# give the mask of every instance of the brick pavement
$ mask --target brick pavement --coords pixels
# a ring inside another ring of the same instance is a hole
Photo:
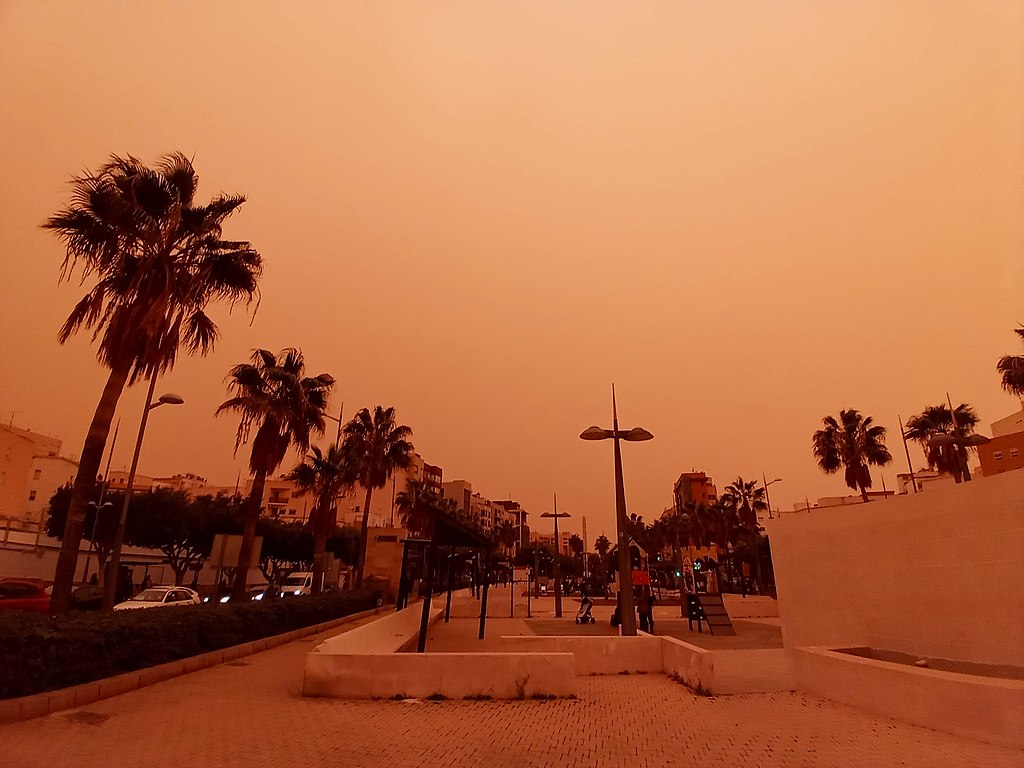
[[[580,678],[577,700],[505,702],[475,701],[412,702],[303,699],[300,695],[303,656],[321,637],[301,640],[269,651],[66,712],[0,727],[0,767],[5,768],[260,768],[302,766],[388,766],[467,766],[510,767],[621,766],[647,768],[698,763],[703,766],[943,766],[999,768],[1024,765],[1022,752],[979,743],[872,716],[804,694],[755,694],[704,699],[659,674]]]

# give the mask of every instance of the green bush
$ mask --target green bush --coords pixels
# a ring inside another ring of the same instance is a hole
[[[356,613],[376,606],[378,591],[360,590],[261,602],[216,604],[100,613],[76,613],[54,616],[0,610],[0,698],[15,697],[72,686],[291,631]]]

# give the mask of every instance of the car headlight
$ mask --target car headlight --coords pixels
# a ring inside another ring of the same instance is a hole
[[[221,597],[219,601],[221,603],[225,603],[229,601],[230,599],[230,595],[226,595],[222,597]]]
[[[293,592],[294,595],[301,595],[301,589],[298,589]]]
[[[259,601],[263,599],[263,593],[259,593],[253,598],[258,601]]]

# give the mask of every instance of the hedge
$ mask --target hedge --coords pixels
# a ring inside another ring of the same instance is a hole
[[[0,698],[23,696],[89,682],[322,623],[377,606],[377,590],[359,590],[259,602],[211,604],[113,612],[77,613],[54,616],[0,610]]]

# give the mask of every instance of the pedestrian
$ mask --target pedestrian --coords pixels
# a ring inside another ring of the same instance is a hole
[[[655,599],[649,588],[645,586],[642,590],[638,602],[638,610],[641,630],[650,634],[654,634],[653,609]]]

